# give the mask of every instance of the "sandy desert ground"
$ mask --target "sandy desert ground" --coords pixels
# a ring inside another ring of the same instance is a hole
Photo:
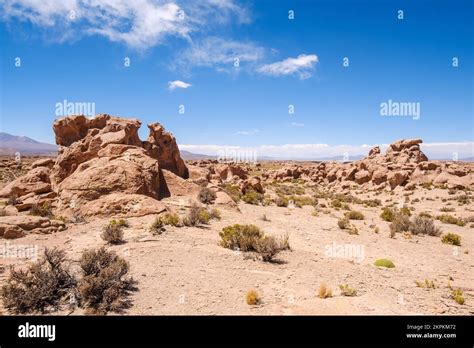
[[[0,224],[4,233],[3,248],[35,246],[40,254],[45,247],[64,249],[74,268],[83,250],[105,246],[129,262],[131,275],[136,281],[137,290],[130,293],[131,307],[121,313],[135,315],[254,315],[415,314],[472,315],[474,311],[474,208],[472,190],[458,183],[434,184],[430,181],[415,181],[413,176],[408,184],[392,187],[370,183],[344,185],[344,180],[335,179],[332,184],[302,175],[298,178],[291,177],[287,168],[314,168],[322,163],[268,162],[241,165],[218,163],[214,160],[185,162],[190,172],[189,179],[175,178],[165,174],[170,194],[159,199],[159,206],[184,218],[189,213],[190,205],[196,198],[196,192],[206,186],[218,193],[216,201],[201,206],[218,209],[222,217],[197,226],[165,226],[161,234],[151,233],[150,226],[163,212],[154,212],[145,206],[135,215],[121,211],[115,214],[107,208],[102,213],[82,211],[83,222],[63,217],[67,210],[56,209],[52,222],[18,234],[6,239],[6,232],[11,226],[11,216],[24,219],[35,218],[26,207],[29,199],[57,199],[49,193],[30,196],[12,206],[5,197],[2,202],[4,212],[0,218]],[[270,262],[265,262],[255,253],[232,250],[221,246],[219,233],[224,227],[236,224],[253,224],[269,235],[289,237],[290,250],[283,250]],[[421,213],[430,216],[441,232],[438,236],[400,232],[390,234],[390,223],[380,217],[384,207],[407,210],[413,218]],[[100,237],[104,227],[111,219],[124,218],[130,226],[123,228],[123,243],[116,245],[109,244]],[[7,284],[11,266],[22,268],[33,262],[30,258],[4,255],[0,262],[0,286]],[[233,182],[242,189],[249,185],[264,192],[254,205],[240,199],[232,200],[228,185]],[[351,229],[341,229],[337,223],[350,211],[362,212],[363,220],[350,220]],[[48,314],[84,314],[84,308],[65,306]],[[254,288],[262,298],[258,305],[246,304],[246,293]],[[459,246],[443,243],[441,238],[448,233],[458,234],[461,242]],[[464,178],[472,175],[473,165],[469,163],[452,163],[450,168],[464,169]],[[395,264],[393,269],[373,265],[376,259],[389,259]],[[59,161],[59,159],[25,159],[23,165],[30,168],[33,161],[44,163]],[[344,296],[339,285],[347,285],[356,291],[355,296]],[[320,298],[319,292],[322,285],[332,290],[332,297]],[[464,303],[459,303],[453,299],[453,290],[461,290]],[[444,214],[456,217],[458,224],[438,220]],[[11,187],[10,176],[2,181],[3,190]],[[12,314],[0,303],[1,314]],[[96,209],[98,205],[91,205],[86,209]],[[351,233],[354,226],[359,234]],[[279,197],[284,203],[276,204]],[[438,168],[447,164],[437,163]]]

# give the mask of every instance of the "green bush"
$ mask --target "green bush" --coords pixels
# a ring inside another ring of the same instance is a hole
[[[439,216],[438,215],[437,219],[442,222],[448,224],[454,224],[460,226],[465,226],[466,222],[461,219],[455,217],[448,214],[443,214]]]
[[[375,266],[380,267],[393,268],[395,267],[394,263],[390,260],[386,259],[379,259],[374,262],[374,264]]]
[[[122,227],[129,227],[129,223],[125,220],[124,219],[120,219],[118,220],[112,219],[111,221],[110,219],[109,225],[116,225]]]
[[[253,190],[248,190],[241,198],[243,201],[249,204],[257,205],[261,202],[262,202],[264,197],[263,194],[257,192]]]
[[[380,216],[383,220],[388,222],[392,222],[395,216],[395,210],[388,207],[384,207]]]
[[[170,225],[176,227],[182,226],[181,225],[180,219],[179,215],[178,215],[174,213],[165,213],[164,215],[159,218],[163,221],[163,225]]]
[[[228,183],[224,185],[223,184],[223,189],[236,203],[241,200],[242,194],[240,189],[238,186]]]
[[[455,290],[452,290],[452,297],[458,304],[463,305],[465,302],[463,291],[459,289]]]
[[[253,225],[244,225],[237,224],[225,227],[219,234],[221,238],[220,246],[234,250],[247,251],[256,251],[256,245],[257,241],[263,238],[264,234],[257,226]]]
[[[452,233],[448,233],[444,235],[443,235],[441,240],[442,242],[443,243],[452,245],[461,246],[461,238],[459,235]]]

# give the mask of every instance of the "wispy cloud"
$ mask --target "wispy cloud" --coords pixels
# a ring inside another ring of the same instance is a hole
[[[291,126],[296,127],[304,127],[304,124],[303,123],[293,122],[292,121]]]
[[[192,44],[178,55],[177,60],[177,65],[189,70],[194,67],[203,67],[212,68],[218,71],[225,72],[237,71],[242,67],[246,67],[246,65],[254,63],[260,60],[264,57],[265,49],[250,41],[238,41],[216,37],[206,37],[208,38],[191,43]]]
[[[297,58],[288,58],[284,60],[277,62],[261,66],[257,71],[263,75],[276,76],[274,77],[289,75],[297,75],[301,79],[305,79],[311,77],[313,71],[316,63],[318,62],[318,56],[314,54],[308,55],[304,54],[300,54]]]
[[[250,130],[238,131],[234,134],[236,135],[254,135],[260,132],[260,130],[256,129],[252,129],[254,130]]]
[[[1,19],[5,21],[16,19],[30,22],[34,25],[48,31],[53,31],[61,41],[67,38],[79,38],[84,35],[99,35],[107,38],[111,41],[123,43],[134,49],[145,49],[162,43],[164,39],[170,36],[180,37],[189,40],[192,33],[206,31],[215,23],[224,24],[235,18],[240,23],[250,22],[249,12],[246,8],[237,4],[232,0],[204,0],[199,2],[188,0],[163,1],[159,0],[69,0],[60,1],[56,0],[8,0],[0,2]]]
[[[389,144],[382,144],[344,145],[310,144],[261,145],[254,148],[228,145],[200,145],[180,144],[179,148],[190,152],[215,156],[221,151],[228,149],[246,151],[256,151],[260,157],[271,157],[287,159],[302,159],[339,158],[343,159],[347,153],[350,158],[357,158],[360,156],[366,156],[371,148],[378,145],[384,153]],[[425,143],[421,144],[421,148],[430,159],[453,159],[455,155],[459,159],[460,159],[474,156],[474,142],[454,142],[450,143]]]
[[[175,88],[180,88],[185,89],[193,85],[189,84],[191,83],[187,83],[179,80],[174,80],[176,81],[169,81],[168,83],[168,87],[170,91],[177,89]]]

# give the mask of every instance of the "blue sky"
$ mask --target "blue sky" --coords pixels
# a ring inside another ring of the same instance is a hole
[[[28,136],[38,140],[53,143],[52,121],[56,118],[56,103],[64,101],[95,103],[95,112],[142,119],[143,124],[159,121],[175,135],[182,148],[211,155],[224,146],[256,147],[264,155],[283,155],[291,157],[331,156],[347,152],[354,154],[367,151],[363,144],[386,144],[401,138],[422,138],[434,156],[449,157],[452,152],[459,152],[461,156],[473,156],[474,123],[474,41],[473,6],[471,0],[441,1],[339,0],[243,1],[221,0],[192,1],[114,0],[77,0],[61,1],[5,0],[0,4],[1,70],[1,130],[12,134]],[[408,116],[386,117],[380,115],[380,104],[389,101],[419,103],[421,112],[418,119]],[[452,57],[458,57],[459,66],[453,68]],[[130,57],[130,67],[123,66],[125,57]],[[349,58],[349,67],[343,67],[343,57]],[[21,67],[15,67],[15,58],[21,58]],[[147,135],[146,126],[142,126],[142,139]],[[288,19],[290,9],[294,11],[294,19]],[[238,68],[234,67],[235,57],[240,59]],[[404,19],[398,19],[399,10],[403,11]],[[289,114],[289,105],[294,106],[294,114]],[[180,105],[184,105],[184,114],[179,113]]]

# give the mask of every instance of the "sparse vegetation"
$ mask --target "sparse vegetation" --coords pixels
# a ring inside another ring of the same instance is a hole
[[[440,229],[435,226],[432,218],[422,216],[418,216],[414,217],[410,224],[410,232],[415,235],[420,234],[426,234],[432,236],[439,236],[441,233]]]
[[[442,222],[448,224],[452,224],[460,226],[465,226],[466,222],[461,219],[460,219],[448,214],[443,214],[439,216],[438,215],[437,219]]]
[[[220,245],[227,248],[244,252],[255,252],[260,255],[261,259],[267,262],[271,262],[278,253],[283,250],[289,250],[290,248],[288,235],[285,235],[278,239],[273,236],[267,235],[256,226],[254,225],[242,225],[237,224],[225,227],[219,234],[221,238]]]
[[[35,313],[45,313],[50,310],[59,308],[64,298],[71,294],[71,292],[76,283],[76,279],[70,273],[67,265],[64,251],[56,249],[46,249],[41,259],[29,266],[26,270],[20,269],[21,270],[12,269],[6,283],[1,290],[1,294],[5,308],[16,314]]]
[[[85,250],[82,254],[81,258],[79,262],[83,277],[78,283],[78,294],[80,305],[86,309],[88,314],[104,314],[110,311],[119,311],[130,305],[126,299],[129,291],[133,290],[134,279],[125,277],[129,270],[129,265],[124,259],[109,251],[103,247],[98,249]]]
[[[248,190],[241,198],[243,201],[249,204],[257,205],[261,202],[262,202],[264,197],[263,194],[257,192],[253,190]]]
[[[191,207],[187,216],[183,218],[183,224],[186,226],[197,226],[201,224],[209,224],[211,219],[220,219],[220,212],[216,209],[210,211],[206,208],[200,207],[197,204],[193,204]]]
[[[255,248],[257,241],[263,238],[264,234],[257,226],[253,225],[244,225],[237,224],[225,227],[219,234],[221,238],[220,246],[234,250],[247,251],[256,251]]]
[[[350,296],[350,297],[358,295],[356,290],[351,288],[346,284],[340,284],[339,287],[343,296]]]
[[[394,263],[390,260],[386,259],[379,259],[374,262],[374,264],[375,266],[380,267],[393,268],[395,267]]]
[[[364,200],[363,199],[362,204],[368,207],[377,207],[381,205],[382,204],[381,200],[377,199],[367,199],[369,200]]]
[[[361,212],[357,211],[350,211],[346,213],[345,212],[345,217],[349,219],[350,220],[364,220],[365,217],[364,216]]]
[[[396,213],[390,225],[389,225],[391,232],[396,233],[401,232],[405,232],[409,231],[410,227],[410,220],[408,215],[400,213]]]
[[[274,200],[276,205],[279,207],[287,207],[289,202],[287,198],[283,196],[279,196]]]
[[[108,223],[111,225],[116,225],[121,227],[125,227],[125,228],[129,227],[129,223],[126,220],[122,219],[117,220],[113,219]]]
[[[49,203],[44,203],[40,205],[34,204],[29,211],[30,216],[31,215],[45,217],[53,217],[53,215],[51,207]]]
[[[227,183],[228,184],[224,184],[223,187],[224,191],[231,197],[233,201],[237,203],[241,199],[242,195],[242,193],[239,187],[238,186]]]
[[[448,233],[444,235],[443,235],[441,240],[442,242],[443,243],[457,246],[461,246],[461,237],[458,235],[454,233]]]
[[[205,187],[203,188],[202,188],[198,194],[198,200],[202,203],[207,204],[211,204],[215,201],[216,197],[216,194],[212,189]]]
[[[252,289],[253,290],[249,290],[246,295],[246,303],[249,305],[257,305],[261,303],[261,298],[259,294],[256,290]]]
[[[415,280],[416,285],[421,288],[435,289],[434,288],[436,287],[434,282],[433,280],[425,279],[424,282],[419,281]]]
[[[111,244],[118,244],[123,243],[123,231],[122,226],[117,223],[112,223],[112,221],[104,227],[102,232],[101,234],[101,238],[105,241]]]
[[[349,229],[351,225],[351,224],[348,218],[346,217],[345,217],[338,220],[338,225],[340,229]]]
[[[332,297],[332,289],[325,284],[321,284],[318,293],[318,297],[324,299]]]
[[[454,300],[459,304],[462,305],[465,303],[464,294],[462,290],[458,289],[454,290],[453,288],[451,295]]]

